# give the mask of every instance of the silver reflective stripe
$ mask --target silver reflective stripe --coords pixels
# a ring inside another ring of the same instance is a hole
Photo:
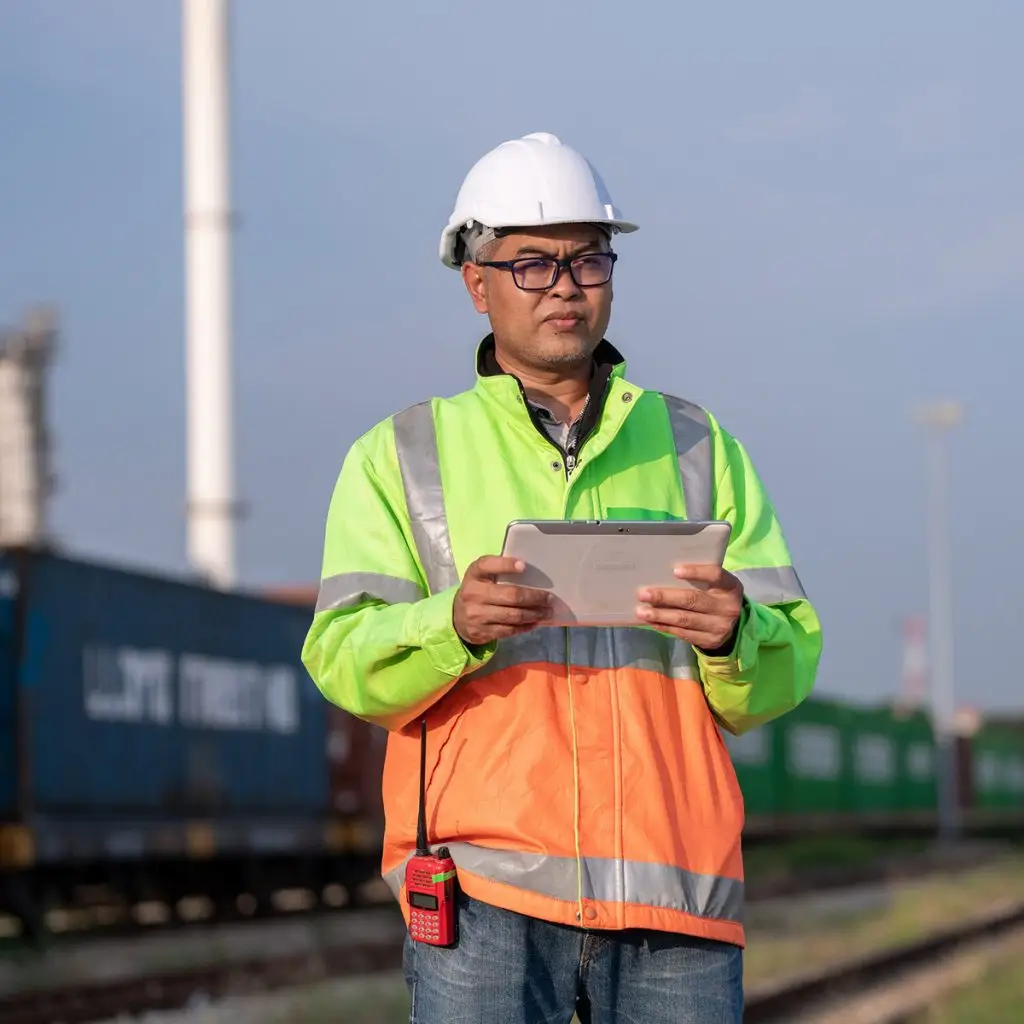
[[[779,604],[805,599],[806,595],[795,569],[791,566],[783,567],[762,567],[735,571],[734,575],[742,582],[746,596],[751,600],[766,605]]]
[[[459,577],[454,564],[446,517],[437,443],[431,402],[427,401],[411,407],[396,415],[393,420],[395,441],[411,528],[430,591],[437,593],[459,583]]]
[[[712,496],[712,464],[709,422],[706,413],[701,407],[687,401],[666,395],[662,395],[668,411],[677,452],[687,519],[701,521],[711,520],[713,511]]]
[[[360,572],[333,575],[321,581],[315,611],[336,610],[358,606],[364,602],[377,600],[390,604],[410,603],[421,599],[424,595],[421,587],[417,583],[404,579],[381,574]]]
[[[639,627],[610,629],[593,627],[570,629],[570,661],[573,666],[588,666],[596,669],[611,668],[628,668],[657,672],[676,679],[699,679],[695,655],[691,646],[675,638],[652,629]]]
[[[581,861],[583,898],[612,903],[625,903],[675,910],[699,917],[742,922],[744,906],[744,882],[735,879],[694,873],[671,865],[584,856]],[[446,844],[458,868],[485,878],[566,902],[577,902],[577,859],[516,851],[492,850],[472,844],[456,842]],[[385,874],[384,879],[395,895],[399,893],[405,870],[405,864]]]
[[[699,679],[693,647],[674,638],[650,629],[628,628],[605,629],[594,627],[576,627],[568,630],[542,627],[518,636],[500,640],[493,656],[485,665],[465,677],[466,680],[478,679],[520,665],[541,663],[557,665],[563,668],[621,669],[628,668],[658,672],[674,679]]]

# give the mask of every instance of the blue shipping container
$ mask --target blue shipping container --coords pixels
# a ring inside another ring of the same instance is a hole
[[[53,820],[214,818],[220,822],[241,816],[324,817],[329,811],[329,778],[325,752],[327,704],[298,660],[310,612],[248,596],[50,555],[0,552],[0,819],[43,817]]]

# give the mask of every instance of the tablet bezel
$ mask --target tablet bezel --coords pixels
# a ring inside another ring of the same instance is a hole
[[[630,536],[661,537],[665,538],[666,556],[665,567],[659,578],[642,578],[638,567],[632,576],[615,577],[616,589],[622,593],[621,608],[613,613],[586,609],[585,598],[573,597],[571,605],[563,598],[556,602],[556,616],[544,625],[557,626],[636,626],[646,624],[635,616],[636,599],[628,597],[643,586],[702,587],[676,578],[672,574],[673,565],[687,563],[713,564],[705,558],[688,556],[671,551],[672,541],[699,536],[706,539],[705,553],[709,544],[721,555],[712,560],[715,565],[722,566],[731,536],[731,523],[723,520],[567,520],[518,519],[507,524],[501,555],[509,557],[509,543],[521,527],[528,527],[550,540],[552,560],[562,555],[564,560],[583,562],[583,556],[567,553],[564,545],[576,541],[621,539]],[[498,583],[528,586],[521,574],[512,573],[496,576]],[[551,579],[543,565],[537,564],[536,571]],[[548,587],[538,585],[538,589],[553,590],[555,585]],[[513,550],[512,557],[522,557]]]

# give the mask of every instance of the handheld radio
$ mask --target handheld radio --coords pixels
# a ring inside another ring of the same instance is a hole
[[[406,865],[406,897],[410,911],[410,935],[414,940],[437,946],[450,946],[455,944],[455,894],[456,868],[446,846],[439,847],[435,854],[430,854],[427,837],[425,800],[426,742],[427,725],[424,718],[421,725],[420,784],[416,851]]]

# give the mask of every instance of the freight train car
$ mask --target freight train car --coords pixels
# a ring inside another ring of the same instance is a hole
[[[723,733],[744,798],[746,817],[745,836],[750,840],[769,840],[808,834],[884,834],[935,833],[939,823],[936,746],[930,716],[924,711],[879,706],[867,707],[813,695],[786,716],[738,737]],[[1024,729],[982,727],[973,735],[958,737],[959,798],[964,826],[971,831],[1024,829]],[[305,607],[311,615],[318,588],[303,586],[277,591],[275,597]],[[371,771],[375,786],[380,780],[376,764]],[[362,722],[354,724],[355,731],[367,728]]]
[[[242,893],[257,906],[279,888],[339,886],[351,893],[378,873],[382,828],[379,782],[383,756],[382,732],[362,724],[325,702],[298,659],[310,616],[306,608],[39,552],[0,552],[0,906],[37,928],[45,907],[73,903],[84,885],[115,890],[132,903],[150,898],[172,904],[185,895],[204,895],[228,913]]]
[[[923,711],[901,711],[887,707],[863,707],[811,696],[789,714],[741,736],[724,735],[745,799],[747,837],[758,839],[810,833],[905,833],[934,831],[938,824],[937,748],[930,718]],[[959,803],[964,826],[975,831],[995,827],[1024,827],[1024,732],[981,728],[972,736],[960,738],[956,746]]]
[[[378,878],[383,830],[380,788],[386,734],[325,702],[298,660],[316,596],[315,587],[250,596],[43,553],[0,550],[0,911],[14,912],[36,930],[47,906],[74,904],[82,891],[101,887],[134,904],[151,898],[172,906],[186,894],[212,899],[220,916],[230,916],[242,896],[257,907],[281,887],[357,895],[363,882]],[[811,697],[788,715],[740,737],[725,736],[745,799],[748,838],[772,838],[801,833],[933,830],[937,822],[935,745],[928,716]],[[983,728],[958,744],[964,818],[969,827],[1024,823],[1024,732]]]
[[[983,824],[996,824],[1015,819],[1024,807],[1024,730],[991,725],[981,729],[971,737],[969,772],[961,772],[961,785],[968,794],[971,817]]]

